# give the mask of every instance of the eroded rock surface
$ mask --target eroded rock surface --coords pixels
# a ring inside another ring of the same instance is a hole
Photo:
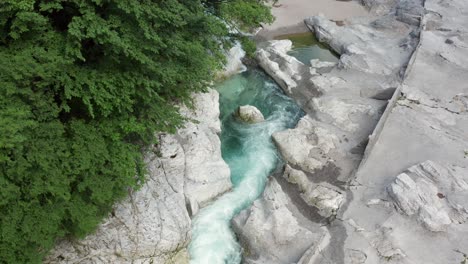
[[[221,144],[218,135],[221,131],[221,124],[219,118],[219,97],[216,91],[210,89],[209,93],[194,96],[194,101],[195,107],[193,111],[183,107],[181,111],[183,115],[200,122],[187,122],[184,128],[180,129],[176,135],[183,148],[186,157],[185,164],[185,178],[184,193],[191,209],[191,215],[196,214],[198,208],[203,206],[210,201],[231,188],[230,173],[229,168],[222,158],[220,148]]]
[[[296,128],[274,133],[272,136],[274,142],[277,146],[284,159],[290,164],[295,167],[299,167],[303,171],[311,173],[317,170],[324,168],[328,163],[333,161],[330,155],[332,150],[334,150],[339,141],[338,137],[331,132],[326,125],[313,119],[309,116],[306,116],[300,120]]]
[[[465,172],[456,167],[448,168],[432,161],[426,161],[409,168],[404,172],[398,175],[393,183],[389,186],[388,191],[398,209],[403,213],[409,216],[416,215],[417,219],[428,229],[432,231],[444,231],[449,224],[453,223],[460,224],[465,223],[468,217],[468,175],[463,175]]]
[[[336,214],[339,208],[342,204],[344,200],[343,194],[335,187],[330,185],[323,184],[315,184],[308,180],[307,175],[303,172],[299,170],[296,170],[287,165],[286,166],[283,176],[289,182],[297,185],[301,193],[300,194],[301,198],[310,206],[317,208],[320,215],[327,218],[332,216]]]
[[[244,250],[244,256],[243,263],[271,264],[297,263],[303,254],[309,250],[315,251],[323,241],[327,231],[323,229],[317,224],[312,222],[301,214],[298,209],[290,199],[276,179],[272,178],[269,181],[261,198],[256,201],[250,208],[243,211],[233,219],[233,227],[239,238]]]
[[[317,15],[306,20],[306,24],[320,41],[324,42],[341,55],[337,66],[312,60],[310,69],[286,54],[291,46],[288,41],[274,41],[263,45],[256,55],[259,63],[280,85],[287,94],[298,101],[306,113],[295,128],[275,133],[273,139],[286,163],[284,176],[286,181],[278,180],[292,202],[313,222],[326,224],[330,243],[322,243],[322,247],[308,250],[298,263],[460,263],[465,260],[468,240],[466,183],[468,175],[468,89],[468,34],[466,28],[468,24],[468,2],[460,0],[447,1],[425,0],[401,0],[391,1],[367,0],[362,2],[371,10],[371,17],[351,19],[338,23]],[[326,203],[317,203],[319,195],[326,188],[333,191],[324,196]],[[336,214],[336,219],[326,223],[323,219]],[[242,234],[246,231],[241,227],[238,233]],[[256,259],[262,259],[266,255],[260,254]],[[246,237],[254,242],[257,237]]]
[[[466,185],[468,173],[468,156],[464,153],[468,148],[468,116],[465,105],[465,97],[468,93],[468,45],[468,32],[465,25],[468,25],[468,2],[460,0],[447,1],[425,0],[421,17],[410,16],[411,11],[421,10],[411,5],[418,1],[400,1],[406,7],[395,10],[399,20],[414,24],[415,20],[421,21],[419,42],[416,51],[412,56],[403,77],[387,109],[371,137],[363,160],[350,187],[350,195],[354,198],[346,203],[347,209],[338,213],[348,236],[343,239],[343,249],[352,248],[366,255],[366,263],[463,263],[466,259],[468,229],[466,210]],[[331,255],[334,251],[330,248],[323,251],[325,255]]]
[[[256,58],[260,66],[277,82],[287,95],[293,98],[305,109],[309,100],[317,96],[320,92],[311,85],[310,78],[310,69],[294,57],[288,55],[287,53],[292,47],[292,42],[289,40],[273,40],[268,42],[260,49],[256,53]]]
[[[244,106],[239,106],[236,112],[236,117],[240,120],[244,122],[252,124],[262,122],[264,121],[264,117],[262,113],[255,107],[250,105],[246,105]]]
[[[217,135],[220,131],[218,96],[217,91],[211,90],[207,93],[194,95],[195,111],[185,108],[181,111],[188,117],[199,121],[199,123],[187,123],[185,128],[181,129],[174,135],[159,135],[160,144],[147,153],[146,158],[149,173],[145,184],[137,191],[129,193],[129,197],[115,206],[113,212],[99,226],[96,232],[81,240],[60,242],[47,258],[45,263],[188,263],[188,256],[185,250],[190,238],[191,216],[204,204],[211,199],[227,191],[231,188],[229,168],[226,163],[222,160],[220,150],[220,141]]]

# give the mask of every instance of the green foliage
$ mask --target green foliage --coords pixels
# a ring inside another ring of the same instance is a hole
[[[59,237],[81,237],[93,230],[115,201],[125,197],[129,188],[136,188],[142,183],[145,173],[141,154],[146,146],[154,142],[154,131],[173,132],[185,122],[179,114],[175,102],[189,103],[191,93],[205,90],[204,84],[213,78],[215,71],[223,63],[223,51],[220,44],[229,34],[226,24],[220,19],[226,19],[246,28],[271,19],[268,8],[264,7],[262,1],[245,0],[220,3],[213,1],[181,0],[4,0],[0,4],[0,240],[0,263],[39,263]]]
[[[253,25],[260,25],[260,23],[269,23],[273,22],[274,18],[270,12],[270,8],[266,5],[264,0],[242,0],[220,1],[215,0],[213,1],[208,1],[210,5],[217,15],[222,18],[231,23],[231,26],[235,26],[242,30],[248,30]]]
[[[240,42],[245,52],[247,57],[252,58],[254,57],[254,54],[256,50],[256,45],[254,41],[248,37],[247,36],[243,36],[241,37],[240,38]]]

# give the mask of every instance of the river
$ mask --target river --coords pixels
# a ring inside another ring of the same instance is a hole
[[[189,246],[189,252],[191,259],[190,264],[237,264],[241,262],[241,255],[242,251],[235,235],[231,229],[231,221],[234,216],[252,204],[263,192],[267,179],[271,172],[277,168],[280,158],[271,138],[272,133],[294,127],[303,114],[299,106],[290,98],[285,95],[277,84],[268,76],[259,69],[247,69],[246,71],[233,75],[228,79],[217,84],[216,87],[220,95],[220,117],[222,124],[221,140],[222,144],[222,155],[231,170],[232,191],[223,195],[211,204],[200,211],[192,221],[192,240]],[[331,53],[317,44],[306,44],[298,42],[297,49],[290,54],[304,61],[325,56],[329,60],[333,60]],[[247,124],[239,121],[232,115],[240,105],[252,105],[258,108],[265,117],[265,121],[255,124]]]

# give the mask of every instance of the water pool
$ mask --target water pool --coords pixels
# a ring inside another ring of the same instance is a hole
[[[318,59],[323,61],[334,62],[338,62],[339,56],[331,51],[330,51],[328,47],[319,42],[311,32],[305,32],[307,33],[302,33],[286,35],[279,36],[277,39],[290,39],[293,44],[293,49],[287,53],[302,62],[306,65],[310,65],[310,60],[314,59]]]

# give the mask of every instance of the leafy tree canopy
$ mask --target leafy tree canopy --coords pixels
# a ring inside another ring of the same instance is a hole
[[[262,0],[205,1],[199,0],[2,0],[0,6],[0,263],[39,263],[59,237],[81,237],[93,230],[115,201],[125,196],[130,188],[136,188],[143,182],[145,170],[142,164],[143,147],[154,142],[154,132],[174,132],[185,120],[179,115],[176,102],[190,103],[190,93],[203,91],[223,61],[223,49],[229,36],[228,24],[234,24],[244,28],[271,21],[272,17]]]

